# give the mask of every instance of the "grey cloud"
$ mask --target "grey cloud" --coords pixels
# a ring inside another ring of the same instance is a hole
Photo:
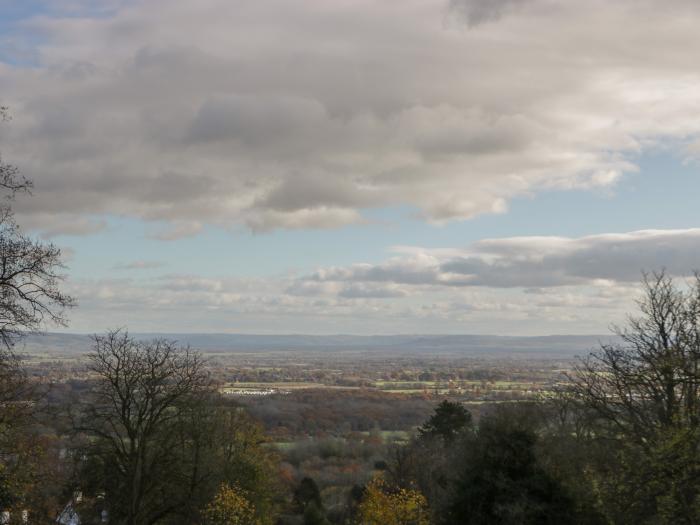
[[[361,189],[350,180],[337,180],[326,174],[321,175],[290,175],[277,187],[271,191],[261,200],[257,202],[256,206],[272,210],[285,212],[313,208],[321,206],[332,206],[349,209],[364,206],[373,200],[370,189]]]
[[[502,17],[507,11],[515,9],[523,5],[533,1],[534,0],[449,0],[449,10],[457,13],[465,19],[469,26],[476,26],[483,23],[496,21]]]
[[[443,264],[442,271],[471,276],[470,283],[474,285],[503,287],[518,286],[536,287],[581,284],[597,280],[608,280],[620,282],[634,282],[639,280],[642,272],[665,268],[671,273],[677,275],[687,275],[700,267],[700,229],[684,230],[654,230],[617,234],[595,235],[576,239],[560,238],[536,238],[528,239],[507,239],[475,243],[475,250],[485,250],[481,256],[460,258]],[[485,259],[490,255],[496,259]]]
[[[256,210],[247,215],[246,222],[247,226],[254,232],[266,232],[271,230],[288,228],[293,229],[315,229],[334,228],[355,223],[362,223],[366,220],[354,209],[336,207],[319,206],[310,208],[305,208],[289,211],[265,210]]]
[[[197,177],[193,177],[187,174],[172,171],[168,171],[153,176],[150,180],[144,181],[134,193],[139,193],[143,192],[143,196],[151,202],[160,205],[174,203],[179,203],[187,199],[191,200],[195,200],[209,196],[211,192],[216,190],[218,181],[211,177],[204,175]]]
[[[689,48],[700,46],[700,35],[685,20],[698,12],[691,2],[646,2],[650,17],[633,0],[576,2],[509,0],[451,0],[450,9],[479,29],[471,32],[444,22],[446,3],[332,2],[321,9],[312,1],[138,0],[92,17],[40,18],[25,26],[41,33],[35,68],[0,63],[4,104],[11,105],[15,119],[1,128],[0,152],[36,182],[36,196],[17,202],[17,210],[53,234],[86,216],[112,214],[172,225],[158,236],[167,240],[198,233],[203,225],[244,226],[259,232],[280,228],[332,228],[364,221],[364,210],[401,205],[416,208],[427,221],[443,222],[505,211],[511,198],[551,188],[578,189],[613,185],[622,173],[633,170],[632,155],[661,141],[695,143],[700,136],[700,124],[692,111],[700,102],[700,76]],[[504,16],[503,23],[484,23]]]
[[[323,125],[327,117],[323,106],[316,101],[292,96],[267,96],[233,94],[223,97],[209,99],[204,103],[193,120],[186,140],[196,142],[236,140],[246,147],[262,148],[266,144],[281,143],[285,141],[293,142],[299,135],[308,133],[314,126]]]
[[[102,232],[107,228],[107,224],[104,220],[65,214],[52,215],[44,214],[19,214],[18,221],[26,230],[40,230],[42,239],[50,239],[62,235],[78,236],[93,235]]]
[[[638,282],[643,271],[654,271],[664,268],[673,275],[685,276],[700,268],[700,229],[682,230],[653,230],[616,234],[606,234],[575,238],[547,237],[530,237],[486,240],[475,243],[460,256],[450,251],[415,250],[410,254],[378,265],[360,264],[348,267],[322,269],[304,279],[308,281],[346,283],[390,283],[422,287],[445,288],[485,287],[496,288],[524,288],[527,294],[540,293],[546,288],[568,286],[586,286],[604,282],[631,283]]]

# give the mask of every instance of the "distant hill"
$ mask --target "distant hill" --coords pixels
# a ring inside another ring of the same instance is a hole
[[[140,339],[160,337],[174,340],[183,345],[187,345],[206,353],[253,353],[270,351],[275,352],[368,352],[375,351],[379,353],[418,355],[423,354],[493,356],[571,357],[585,354],[603,342],[610,342],[611,336],[579,335],[561,335],[528,337],[514,336],[472,335],[398,335],[376,336],[334,335],[259,335],[237,334],[131,334]],[[43,335],[29,335],[17,350],[33,354],[41,353],[76,354],[88,352],[92,343],[89,335],[51,333]]]

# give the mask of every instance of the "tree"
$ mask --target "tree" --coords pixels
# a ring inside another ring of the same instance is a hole
[[[59,272],[63,268],[60,250],[51,244],[34,240],[22,234],[15,220],[11,205],[17,193],[30,193],[32,182],[21,176],[16,166],[6,163],[0,155],[0,194],[5,194],[0,199],[0,408],[0,432],[8,427],[9,422],[19,422],[27,406],[27,401],[32,399],[32,389],[27,380],[19,360],[12,351],[14,345],[26,332],[37,331],[48,322],[61,325],[66,323],[65,310],[75,305],[74,299],[60,291],[58,286],[62,278]],[[7,108],[0,106],[0,122],[9,120]]]
[[[434,414],[427,420],[419,430],[420,436],[440,437],[447,443],[451,443],[461,431],[471,424],[471,414],[466,410],[462,404],[443,400],[437,407]]]
[[[210,392],[210,382],[200,356],[186,348],[179,348],[172,342],[164,340],[138,342],[123,331],[112,331],[103,336],[95,336],[93,353],[89,355],[91,371],[97,378],[90,398],[84,407],[84,415],[77,429],[88,434],[91,439],[88,449],[89,455],[94,459],[93,466],[102,470],[98,485],[105,491],[112,519],[130,525],[152,524],[174,513],[184,502],[178,499],[183,465],[179,456],[178,421],[181,415]]]
[[[11,204],[18,193],[30,193],[32,186],[31,182],[20,175],[16,167],[3,161],[0,156],[0,190],[5,190],[4,203],[0,204],[0,343],[9,350],[24,333],[41,329],[47,322],[62,325],[66,323],[65,310],[75,305],[74,299],[61,291],[58,286],[62,279],[60,272],[63,267],[60,249],[52,244],[32,239],[21,233],[15,219]],[[7,108],[2,107],[0,111],[0,120],[8,120]]]
[[[245,495],[258,523],[267,524],[273,518],[274,470],[275,456],[264,445],[265,440],[260,427],[239,407],[225,401],[214,389],[200,355],[167,340],[137,341],[122,331],[113,331],[95,338],[95,348],[90,357],[90,369],[96,378],[91,394],[85,401],[76,425],[78,436],[85,435],[84,450],[76,455],[85,458],[79,478],[83,493],[93,499],[103,493],[113,521],[133,525],[198,523],[202,518],[202,513],[224,484]]]
[[[421,494],[426,498],[435,520],[444,514],[455,466],[460,459],[461,448],[458,444],[470,435],[472,417],[462,404],[443,400],[435,409],[433,414],[418,430],[418,436],[413,438],[406,446],[396,446],[389,449],[387,474],[390,480],[397,486],[408,490],[419,489]]]
[[[483,418],[476,437],[466,449],[461,474],[454,485],[446,523],[477,524],[508,524],[517,523],[522,525],[576,523],[573,503],[561,485],[541,467],[535,453],[536,435],[529,430],[507,420],[492,416]]]
[[[0,349],[0,443],[11,438],[12,433],[28,423],[28,416],[31,410],[35,392],[33,386],[29,381],[18,357],[6,349]]]
[[[360,517],[360,522],[366,525],[426,525],[430,524],[427,502],[424,496],[416,490],[389,487],[381,478],[374,478],[366,487],[364,496],[359,506],[358,513]]]
[[[664,272],[643,276],[643,297],[639,302],[640,316],[629,318],[626,326],[614,329],[620,342],[602,346],[580,362],[571,378],[572,385],[562,394],[575,408],[575,414],[590,442],[597,443],[608,451],[604,460],[589,466],[595,470],[600,499],[610,518],[618,523],[698,523],[700,519],[700,378],[700,276],[688,285],[679,286]]]
[[[303,512],[310,504],[314,504],[321,509],[322,503],[319,489],[316,483],[312,478],[304,477],[300,482],[299,486],[295,489],[293,499],[296,506]]]
[[[328,523],[323,505],[320,491],[315,481],[309,477],[304,477],[300,482],[298,487],[294,491],[293,498],[293,502],[298,512],[304,516],[304,525],[322,525]]]
[[[250,417],[240,406],[216,393],[212,392],[195,403],[189,403],[179,416],[174,426],[178,444],[174,452],[178,457],[179,468],[177,472],[175,498],[183,503],[177,513],[180,523],[192,523],[197,521],[200,511],[222,484],[233,486],[241,490],[254,509],[259,524],[268,524],[274,519],[276,495],[279,491],[277,485],[277,457],[273,449],[269,447],[261,425]]]
[[[32,497],[30,493],[36,491],[32,480],[43,467],[43,447],[38,441],[31,417],[36,411],[38,393],[33,383],[29,381],[18,357],[12,350],[16,342],[27,333],[39,331],[48,324],[66,325],[65,311],[75,305],[75,300],[60,290],[62,263],[60,250],[53,245],[33,239],[22,233],[15,219],[11,205],[18,194],[31,192],[32,183],[22,176],[14,165],[6,163],[0,155],[0,510],[5,510],[14,502],[25,504]],[[0,122],[9,120],[7,108],[0,106]]]
[[[213,500],[206,508],[204,512],[204,525],[256,525],[260,522],[256,519],[255,507],[246,497],[243,491],[239,487],[223,484]]]

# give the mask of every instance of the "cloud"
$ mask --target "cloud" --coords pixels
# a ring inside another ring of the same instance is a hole
[[[274,210],[263,210],[253,213],[247,218],[246,223],[253,232],[265,232],[270,230],[287,228],[296,229],[316,229],[333,228],[355,223],[366,222],[356,210],[344,208],[320,206],[311,208],[305,208],[282,212]]]
[[[407,291],[396,286],[381,286],[373,285],[369,286],[365,284],[355,284],[342,288],[338,294],[339,297],[350,298],[381,298],[385,299],[390,298],[398,298],[405,297],[409,294]]]
[[[689,276],[700,260],[700,228],[683,230],[649,230],[593,235],[573,238],[545,236],[484,239],[462,248],[395,247],[392,257],[378,264],[361,263],[345,266],[321,268],[309,275],[291,274],[250,278],[188,274],[165,274],[153,279],[132,271],[127,278],[91,279],[73,278],[66,283],[66,291],[77,297],[82,307],[75,314],[74,329],[96,330],[108,319],[112,325],[129,324],[136,330],[207,331],[264,331],[324,333],[340,332],[375,333],[424,332],[538,334],[547,333],[601,333],[613,322],[623,322],[627,312],[633,311],[642,270],[657,270],[665,267],[669,274],[680,277]],[[120,266],[129,269],[154,267],[153,261],[134,261]]]
[[[165,229],[151,235],[151,238],[163,241],[173,241],[197,235],[202,231],[203,227],[201,223],[194,221],[187,222],[183,221],[174,221]]]
[[[120,264],[115,266],[115,269],[122,270],[140,270],[155,269],[164,267],[166,264],[160,261],[154,261],[138,260],[128,263]]]
[[[73,313],[71,329],[93,331],[127,324],[133,331],[303,333],[489,333],[512,334],[571,333],[600,333],[613,321],[622,320],[632,304],[636,288],[610,284],[588,288],[579,286],[547,288],[525,294],[484,287],[431,287],[419,288],[389,283],[339,283],[298,281],[292,278],[216,278],[193,275],[165,275],[155,279],[139,278],[135,273],[131,278],[79,279],[67,282],[66,291],[78,298],[82,307]]]
[[[555,237],[522,237],[482,240],[463,250],[398,249],[403,254],[380,264],[357,264],[347,267],[324,268],[303,279],[308,282],[332,283],[389,283],[419,287],[454,287],[525,288],[530,293],[540,288],[574,286],[608,285],[612,283],[637,283],[643,272],[665,269],[672,275],[687,276],[700,266],[700,229],[682,230],[648,230],[617,234],[603,234],[577,238]]]
[[[102,232],[107,228],[107,222],[103,220],[89,217],[76,217],[66,213],[54,214],[46,214],[39,213],[28,215],[19,215],[18,221],[24,229],[33,230],[40,230],[42,239],[51,239],[60,235],[79,236],[93,235]]]
[[[531,2],[533,0],[449,0],[449,9],[465,19],[468,25],[473,27],[483,23],[497,21],[509,10],[511,10]]]
[[[333,228],[366,221],[366,210],[401,205],[418,210],[426,220],[438,223],[505,211],[511,198],[553,188],[576,190],[611,187],[619,178],[634,171],[636,154],[664,143],[682,149],[700,139],[700,122],[695,116],[700,100],[700,75],[689,49],[700,46],[700,36],[691,22],[700,12],[696,3],[679,0],[560,2],[544,0],[357,2],[218,0],[135,0],[80,14],[79,4],[62,17],[59,9],[23,22],[21,39],[16,29],[7,36],[33,60],[0,64],[4,104],[11,106],[15,120],[0,127],[2,154],[36,182],[35,197],[17,202],[17,210],[51,234],[70,231],[86,217],[113,214],[173,225],[158,236],[168,240],[197,234],[204,225],[245,226],[256,231],[290,228]]]

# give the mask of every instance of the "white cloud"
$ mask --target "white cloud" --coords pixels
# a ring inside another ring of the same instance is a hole
[[[303,293],[291,293],[289,287],[295,284],[285,279],[253,279],[209,278],[181,275],[164,277],[158,280],[130,279],[81,280],[70,282],[67,290],[78,298],[82,307],[72,313],[71,330],[92,331],[128,325],[133,331],[303,333],[469,333],[530,334],[557,333],[602,333],[611,322],[620,322],[632,305],[637,289],[616,286],[612,295],[599,294],[597,288],[563,287],[542,291],[535,296],[485,288],[412,290],[379,283],[318,286]]]
[[[403,204],[417,208],[428,221],[440,222],[505,211],[511,198],[549,188],[580,189],[612,186],[623,174],[634,170],[633,155],[660,143],[691,144],[700,138],[698,73],[692,50],[700,45],[700,36],[694,23],[700,9],[695,2],[671,0],[565,2],[556,0],[411,0],[403,2],[294,0],[240,0],[143,0],[111,4],[89,16],[41,17],[25,24],[25,29],[39,32],[32,67],[0,63],[3,103],[11,106],[15,119],[0,129],[3,154],[36,181],[36,196],[16,203],[23,216],[51,234],[69,230],[86,216],[108,213],[174,223],[160,238],[173,239],[198,233],[204,224],[244,225],[259,232],[277,228],[330,228],[363,221],[362,210]],[[27,47],[26,38],[15,47]]]
[[[408,296],[408,292],[404,289],[398,286],[386,285],[379,286],[375,285],[368,285],[364,283],[359,283],[343,287],[338,294],[339,297],[355,299],[353,298],[373,298],[394,299]]]

